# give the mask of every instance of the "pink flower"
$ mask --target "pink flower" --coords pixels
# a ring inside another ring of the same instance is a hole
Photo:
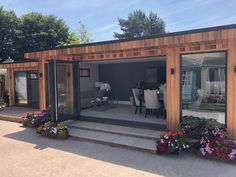
[[[37,117],[42,117],[47,113],[45,112],[38,112],[37,115]]]
[[[212,154],[213,150],[212,147],[211,149],[208,142],[205,148],[206,152],[208,152],[209,155]]]

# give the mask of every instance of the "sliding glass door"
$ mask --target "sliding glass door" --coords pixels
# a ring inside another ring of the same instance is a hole
[[[212,118],[223,124],[227,123],[226,122],[226,52],[216,52],[212,53],[188,54],[182,55],[181,60],[181,70],[182,104],[182,116],[192,116],[206,118]]]

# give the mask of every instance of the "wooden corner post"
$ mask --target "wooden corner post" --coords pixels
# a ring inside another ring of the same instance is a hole
[[[14,106],[15,104],[15,93],[14,89],[15,91],[14,84],[14,72],[12,68],[7,68],[7,88],[9,95],[9,106]]]
[[[45,61],[43,58],[41,61],[40,59],[38,64],[39,70],[39,105],[40,111],[45,110],[46,108],[46,74],[45,65]]]
[[[228,41],[228,46],[229,46],[227,54],[227,96],[227,115],[226,113],[227,119],[226,117],[227,125],[227,131],[229,134],[231,138],[236,139],[236,90],[235,92],[236,86],[236,73],[235,69],[236,63],[236,41],[235,39],[231,39],[229,40]],[[236,33],[235,31],[235,35],[236,37]]]
[[[166,64],[166,70],[167,90],[167,128],[172,130],[176,129],[180,122],[180,98],[181,100],[180,91],[180,60],[179,49],[175,47],[171,47],[167,49]]]

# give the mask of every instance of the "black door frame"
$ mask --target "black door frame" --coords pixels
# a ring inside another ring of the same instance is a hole
[[[39,101],[38,104],[36,106],[32,105],[32,99],[31,101],[32,96],[31,87],[31,82],[28,81],[32,78],[30,78],[30,74],[33,73],[38,74],[38,71],[36,70],[31,70],[29,71],[15,71],[14,74],[14,86],[15,84],[15,73],[25,73],[26,75],[26,81],[27,97],[27,104],[20,104],[16,102],[16,98],[15,99],[15,105],[18,106],[26,107],[39,108]],[[38,83],[39,81],[39,76],[38,78]],[[16,95],[14,96],[16,97]],[[15,88],[14,89],[15,91]],[[39,93],[39,90],[38,91]]]
[[[51,116],[51,120],[55,122],[60,122],[65,120],[74,119],[78,120],[80,117],[80,99],[79,88],[80,81],[79,62],[73,61],[67,61],[52,59],[54,60],[49,60],[49,70],[48,77],[50,85],[49,90],[50,111]],[[73,102],[74,113],[72,114],[66,114],[61,117],[60,116],[58,113],[58,99],[57,76],[57,64],[60,64],[58,63],[72,64],[73,70],[73,90],[74,104]]]

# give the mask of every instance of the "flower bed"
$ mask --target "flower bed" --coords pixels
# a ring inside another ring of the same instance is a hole
[[[50,115],[45,111],[37,113],[28,113],[24,116],[21,119],[21,121],[24,127],[29,127],[36,128],[40,126],[49,121],[50,121]]]
[[[211,159],[213,159],[232,162],[236,162],[236,144],[232,141],[228,140],[228,135],[225,130],[224,126],[215,120],[211,119],[204,119],[196,117],[191,116],[187,117],[183,117],[182,122],[178,131],[169,131],[157,141],[157,154],[170,154],[174,153],[177,154],[181,151],[185,151],[187,150],[195,153],[199,156]]]
[[[39,127],[38,127],[36,132],[42,135],[43,136],[45,136],[51,138],[62,139],[66,139],[70,136],[69,135],[67,127],[62,124],[58,123],[54,123],[49,121],[50,122],[48,122],[43,125]]]
[[[168,131],[167,134],[161,137],[160,140],[157,141],[157,153],[162,154],[169,154],[167,153],[175,154],[179,154],[180,151],[187,150],[190,148],[190,144],[187,138],[183,135],[182,131],[178,131],[172,132],[174,131]]]
[[[53,138],[62,139],[66,139],[70,136],[69,135],[67,127],[59,123],[54,123],[50,121],[50,114],[45,111],[37,113],[28,113],[24,116],[22,117],[21,121],[24,127],[27,127],[36,128],[36,132],[42,135],[43,136]]]

